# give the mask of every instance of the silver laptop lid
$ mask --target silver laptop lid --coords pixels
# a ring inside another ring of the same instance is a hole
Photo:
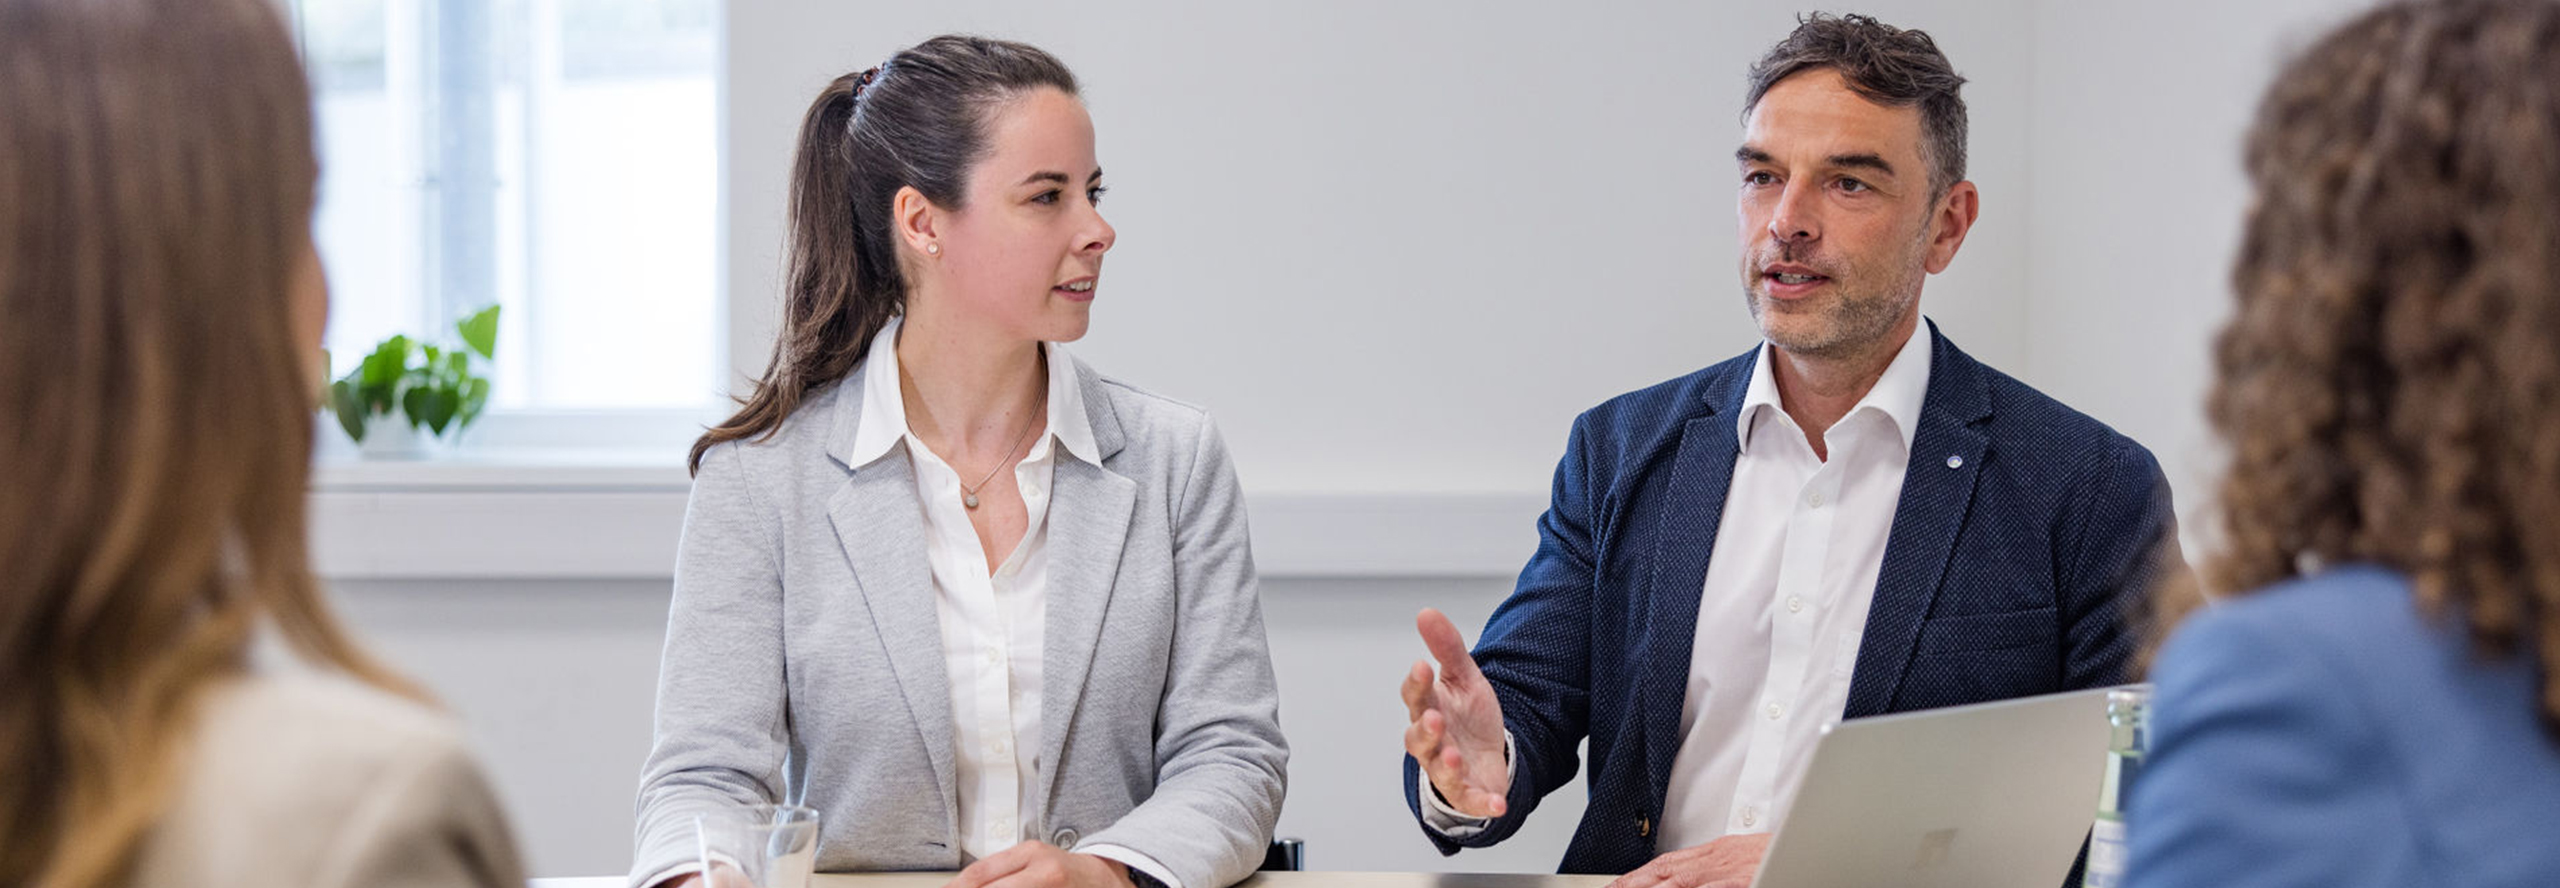
[[[1826,728],[1797,795],[1765,856],[1754,888],[2056,888],[2061,885],[2095,817],[2108,747],[2107,688],[1851,720]]]

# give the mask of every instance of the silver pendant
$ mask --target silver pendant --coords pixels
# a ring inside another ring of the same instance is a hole
[[[976,509],[980,506],[979,498],[973,494],[966,494],[964,497],[964,505],[969,509]]]

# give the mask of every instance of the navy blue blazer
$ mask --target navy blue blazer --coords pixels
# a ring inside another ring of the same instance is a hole
[[[2543,888],[2560,882],[2560,844],[2551,837],[2560,816],[2560,746],[2537,719],[2538,661],[2530,653],[2484,656],[2457,619],[2422,616],[2404,576],[2378,567],[2348,565],[2209,608],[2180,628],[2155,662],[2150,754],[2128,793],[2129,888],[2190,888],[2441,886],[2452,888]]]
[[[1516,748],[1507,814],[1462,841],[1422,828],[1445,855],[1509,838],[1544,797],[1575,776],[1578,744],[1589,738],[1589,802],[1559,871],[1622,874],[1651,860],[1675,752],[1705,575],[1739,450],[1735,417],[1745,398],[1757,353],[1748,352],[1698,372],[1612,399],[1577,418],[1540,525],[1540,544],[1473,651],[1496,692]],[[2140,638],[2129,610],[2153,584],[2176,543],[2170,496],[2157,462],[2142,445],[1965,355],[1931,326],[1932,371],[1852,678],[1845,718],[1940,707],[2121,683]],[[1406,799],[1420,818],[1417,763],[1405,757]]]

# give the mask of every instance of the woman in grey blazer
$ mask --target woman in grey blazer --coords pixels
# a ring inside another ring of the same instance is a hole
[[[793,175],[788,315],[772,365],[738,415],[705,435],[691,454],[696,480],[679,555],[653,748],[640,791],[634,886],[697,882],[694,816],[780,801],[820,811],[819,870],[964,869],[954,885],[1219,887],[1246,877],[1262,857],[1283,797],[1286,759],[1240,494],[1222,442],[1202,411],[1100,375],[1054,344],[1082,337],[1113,231],[1095,208],[1103,190],[1090,125],[1070,72],[1040,49],[994,40],[943,36],[831,83],[806,114]]]

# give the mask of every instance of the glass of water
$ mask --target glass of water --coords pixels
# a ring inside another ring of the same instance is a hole
[[[787,805],[758,805],[695,816],[695,822],[706,888],[806,888],[811,880],[818,834],[818,813],[811,808]]]

